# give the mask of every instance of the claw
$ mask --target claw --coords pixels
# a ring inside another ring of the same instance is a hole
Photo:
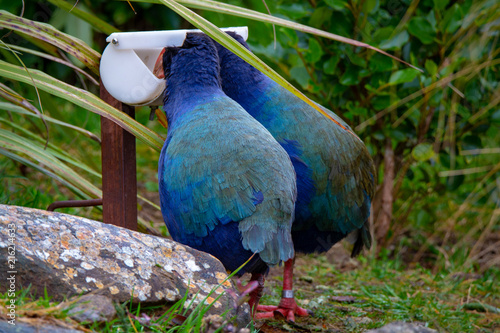
[[[295,299],[291,298],[282,298],[278,306],[273,306],[259,305],[256,310],[261,312],[255,313],[254,318],[257,319],[270,318],[274,318],[278,319],[281,318],[285,319],[289,321],[295,321],[295,316],[299,316],[304,317],[313,315],[312,311],[303,308],[297,305]]]
[[[278,306],[272,306],[258,305],[255,310],[254,315],[254,319],[273,318],[280,319],[285,319],[289,321],[295,321],[295,316],[301,316],[303,317],[313,315],[311,311],[305,309],[297,305],[293,295],[292,284],[293,286],[293,259],[285,261],[283,277],[283,287],[282,298]]]

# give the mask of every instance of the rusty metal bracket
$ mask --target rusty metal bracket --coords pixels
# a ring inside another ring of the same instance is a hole
[[[58,201],[51,203],[47,209],[49,211],[54,211],[55,209],[64,208],[86,207],[102,205],[103,201],[101,197],[100,199],[80,200],[76,200]]]
[[[107,118],[101,116],[101,136],[102,174],[103,210],[103,222],[126,228],[133,230],[137,230],[137,187],[136,164],[136,146],[135,137]],[[119,101],[112,97],[101,82],[100,87],[100,95],[101,99],[116,108],[121,110],[132,118],[135,118],[135,108]]]

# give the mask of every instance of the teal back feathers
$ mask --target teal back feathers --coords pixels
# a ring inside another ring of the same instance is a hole
[[[216,43],[218,48],[223,91],[244,107],[246,111],[266,127],[280,144],[286,149],[292,159],[297,174],[298,192],[293,238],[296,250],[300,252],[326,251],[333,244],[352,232],[359,233],[353,254],[359,253],[363,244],[369,248],[371,240],[368,224],[371,198],[374,194],[374,164],[363,142],[354,134],[347,124],[331,111],[323,108],[329,115],[342,125],[345,129],[324,116],[307,104],[223,47]],[[229,33],[241,43],[248,47],[240,36]]]
[[[221,89],[215,47],[210,39],[202,34],[188,34],[184,47],[167,50],[164,57],[165,75],[167,82],[164,107],[169,123],[168,135],[160,156],[159,167],[160,202],[165,221],[174,240],[212,254],[221,260],[228,270],[234,270],[247,260],[254,253],[258,253],[258,259],[266,264],[273,265],[293,257],[294,251],[291,234],[296,197],[296,176],[289,156],[268,131],[235,102],[224,94]],[[250,266],[243,271],[256,271]]]

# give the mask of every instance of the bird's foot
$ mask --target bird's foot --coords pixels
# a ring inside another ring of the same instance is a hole
[[[255,319],[274,318],[278,319],[280,318],[284,318],[289,321],[295,321],[295,316],[300,316],[304,317],[313,315],[312,311],[303,308],[297,305],[297,304],[293,296],[291,298],[287,298],[283,297],[280,302],[278,306],[274,306],[258,305],[254,317]]]
[[[264,286],[264,280],[262,275],[258,274],[254,274],[249,282],[244,286],[239,278],[236,283],[236,288],[238,289],[239,295],[237,295],[233,290],[226,290],[233,298],[235,302],[235,306],[237,307],[247,301],[252,309],[258,303],[262,295],[262,291]]]
[[[250,281],[245,285],[243,285],[241,281],[238,279],[236,285],[237,289],[239,290],[240,294],[238,298],[239,302],[238,304],[240,305],[245,302],[249,301],[249,297],[250,299],[254,298],[252,297],[255,292],[261,288],[259,281],[255,280]]]
[[[226,288],[226,292],[230,294],[233,298],[235,302],[235,306],[237,307],[244,303],[248,301],[249,297],[249,295],[259,287],[259,285],[257,281],[251,281],[245,285],[242,284],[240,280],[239,279],[236,283],[236,287],[239,291],[239,295],[234,292],[233,290],[227,289]]]

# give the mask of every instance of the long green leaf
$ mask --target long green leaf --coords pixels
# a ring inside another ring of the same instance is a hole
[[[44,118],[46,121],[52,123],[69,128],[81,133],[87,136],[93,140],[100,143],[101,141],[99,137],[93,133],[83,128],[67,123],[45,115]],[[4,102],[0,102],[0,110],[4,110],[14,112],[19,114],[31,116],[33,117],[37,117],[37,115],[33,113],[26,111],[21,107],[10,103]]]
[[[3,96],[6,100],[13,102],[31,111],[35,111],[40,117],[43,122],[46,129],[46,146],[49,141],[49,136],[48,125],[43,116],[44,111],[41,101],[39,91],[35,85],[35,90],[39,104],[40,108],[40,113],[37,108],[31,109],[27,104],[27,100],[23,97],[19,95],[14,95],[14,99],[10,93],[7,97],[4,93]],[[0,44],[10,50],[19,63],[21,63],[24,69],[27,70],[27,68],[23,61],[14,50],[9,49],[9,46],[0,39]],[[30,75],[30,81],[34,84],[33,78]],[[9,93],[8,88],[4,88],[5,92]]]
[[[86,199],[90,199],[91,197],[72,184],[46,168],[42,165],[37,164],[11,151],[1,148],[0,149],[0,155],[4,155],[4,156],[20,163],[24,165],[29,166],[38,171],[61,183],[65,186],[69,188],[72,192],[77,194],[80,197]]]
[[[74,186],[82,190],[86,194],[92,197],[98,198],[102,196],[101,190],[85,179],[79,174],[52,155],[48,150],[45,150],[43,146],[27,140],[19,135],[3,129],[0,129],[0,146],[8,150],[22,152],[22,153],[43,164],[54,172],[54,173]]]
[[[0,83],[0,97],[26,110],[31,111],[35,115],[36,115],[41,119],[44,124],[46,130],[48,133],[48,126],[46,122],[45,118],[41,112],[26,99],[2,83]]]
[[[177,2],[186,6],[186,7],[211,11],[249,19],[262,22],[269,23],[285,27],[330,39],[358,47],[361,47],[370,49],[385,55],[393,59],[419,71],[422,72],[424,71],[380,49],[365,43],[331,33],[318,29],[281,18],[233,5],[211,0],[174,0]],[[132,0],[136,2],[164,3],[164,0]]]
[[[225,33],[216,26],[207,20],[185,7],[172,0],[158,0],[204,32],[215,40],[266,75],[301,99],[323,115],[331,120],[348,132],[357,137],[355,134],[332,117],[315,103],[308,98],[255,55],[249,51],[234,39]]]
[[[5,44],[9,49],[18,51],[35,55],[36,56],[60,63],[71,68],[76,71],[88,78],[92,83],[98,86],[99,82],[90,74],[86,72],[77,66],[70,62],[57,57],[53,56],[49,54],[26,48],[15,45],[9,44]]]
[[[80,9],[76,6],[75,1],[69,2],[62,0],[47,0],[51,3],[55,5],[59,8],[61,8],[69,12],[79,18],[91,24],[93,28],[108,35],[114,32],[119,32],[120,30],[106,22],[100,19],[96,16],[86,12]]]
[[[54,179],[62,183],[82,198],[91,198],[87,195],[76,185],[74,185],[63,178],[41,166],[7,150],[0,148],[0,154],[17,161],[25,165],[28,165]],[[56,146],[49,144],[48,150],[46,149],[47,153],[79,168],[88,172],[99,179],[101,179],[102,175],[94,170],[89,166],[80,161],[73,158],[67,153]],[[24,110],[20,107],[9,103],[0,102],[0,109],[5,109],[22,114],[36,116]],[[86,131],[86,130],[77,127],[46,116],[47,122],[61,123],[61,125],[74,129]],[[138,194],[137,198],[148,204],[152,207],[160,211],[160,208],[157,204]],[[29,133],[24,134],[28,134],[22,138],[37,136]],[[37,138],[37,141],[43,142],[42,138]],[[0,122],[7,123],[4,121],[0,117]],[[21,129],[17,126],[14,126],[19,130]],[[12,127],[12,122],[8,123]],[[82,182],[77,183],[82,185]]]
[[[32,77],[30,77],[24,68],[0,60],[0,76],[32,85],[34,80],[34,83],[38,88],[82,107],[86,109],[109,119],[128,131],[149,146],[159,151],[163,147],[164,139],[156,133],[138,122],[123,112],[113,107],[91,93],[65,83],[50,76],[40,71],[32,69],[28,70]]]
[[[53,156],[72,165],[85,171],[99,178],[101,177],[101,174],[97,172],[88,166],[74,159],[69,153],[58,147],[53,144],[49,143],[45,149],[49,153]],[[1,122],[11,127],[21,133],[23,138],[27,139],[31,138],[31,139],[40,143],[44,143],[45,142],[42,138],[30,131],[14,123],[7,119],[0,117],[0,122]]]
[[[99,74],[99,66],[100,54],[91,48],[81,40],[64,33],[47,24],[26,19],[12,14],[4,10],[0,10],[0,27],[19,32],[49,43],[74,56],[83,63],[96,74]]]

